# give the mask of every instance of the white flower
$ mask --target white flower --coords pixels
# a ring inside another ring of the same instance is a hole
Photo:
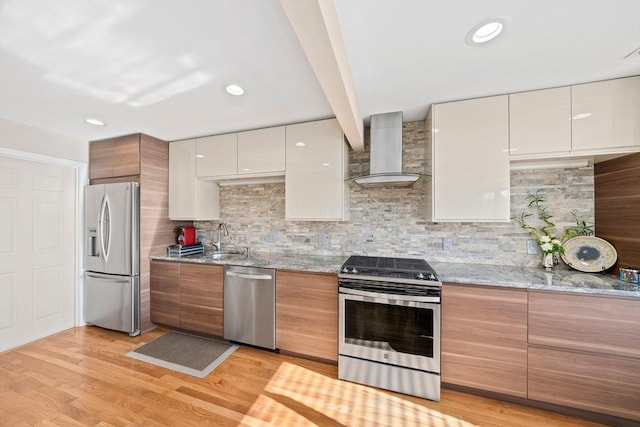
[[[553,239],[552,238],[551,243],[556,246],[561,246],[561,242],[557,239]]]
[[[551,241],[551,238],[549,236],[545,235],[544,235],[539,238],[540,242],[545,243],[547,243]]]
[[[544,243],[541,245],[541,249],[546,253],[549,252],[553,249],[553,245],[550,243]]]

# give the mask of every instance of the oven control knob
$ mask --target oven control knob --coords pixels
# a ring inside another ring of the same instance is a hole
[[[421,280],[425,280],[427,278],[424,274],[420,273],[416,276],[416,279]]]
[[[354,266],[351,271],[352,274],[359,274],[359,272]]]
[[[428,280],[436,281],[437,279],[437,277],[432,273],[431,272],[428,276]]]
[[[348,267],[344,267],[342,271],[342,273],[349,273],[349,271]]]

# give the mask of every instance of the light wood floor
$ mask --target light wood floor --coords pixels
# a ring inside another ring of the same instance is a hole
[[[165,425],[176,426],[259,426],[263,425],[282,426],[433,426],[464,427],[473,425],[492,426],[593,426],[599,425],[553,413],[443,389],[441,402],[434,402],[337,380],[337,366],[285,356],[242,346],[204,380],[155,366],[126,357],[126,353],[166,332],[159,329],[137,338],[93,327],[82,327],[0,354],[0,426],[40,425],[79,426]]]

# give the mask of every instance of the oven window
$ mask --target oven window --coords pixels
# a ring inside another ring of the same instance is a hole
[[[434,313],[432,309],[349,300],[345,300],[345,343],[359,345],[367,347],[429,357],[433,357],[434,347],[433,343]]]

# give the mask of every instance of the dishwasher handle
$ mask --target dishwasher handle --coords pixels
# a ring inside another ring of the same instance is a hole
[[[264,274],[251,274],[241,273],[230,271],[229,271],[225,273],[226,275],[232,277],[236,277],[245,279],[262,280],[270,280],[273,278],[272,275]]]

